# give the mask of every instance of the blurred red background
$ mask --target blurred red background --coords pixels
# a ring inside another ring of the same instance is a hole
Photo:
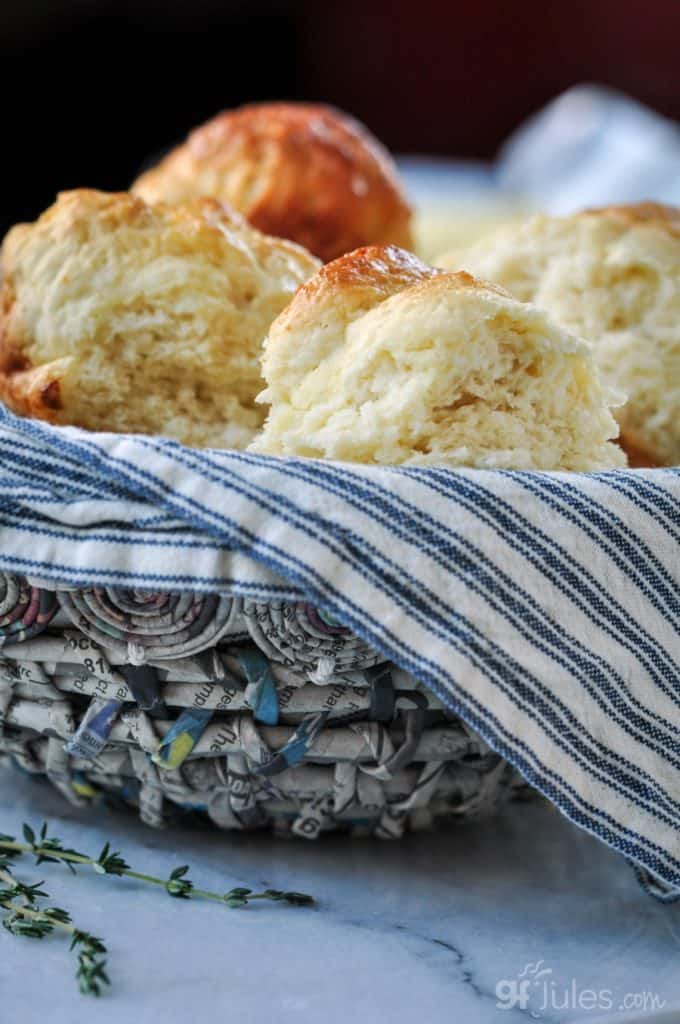
[[[680,119],[680,0],[571,0],[567,3],[536,0],[478,0],[474,3],[423,3],[383,0],[371,3],[349,0],[341,4],[307,4],[302,40],[304,86],[357,113],[394,148],[401,151],[491,157],[501,141],[527,115],[576,82],[597,82],[615,86],[670,116]]]
[[[396,0],[285,3],[257,0],[244,3],[213,0],[4,0],[0,4],[0,83],[3,99],[3,149],[0,233],[14,220],[36,217],[60,189],[84,185],[116,190],[127,186],[145,159],[178,140],[193,126],[221,109],[254,99],[283,98],[326,100],[353,112],[395,151],[490,158],[506,136],[521,120],[571,84],[587,81],[614,85],[668,115],[680,119],[680,0],[572,0],[568,4],[541,0],[413,3]]]

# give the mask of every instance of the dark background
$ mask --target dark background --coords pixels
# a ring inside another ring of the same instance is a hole
[[[255,99],[283,98],[325,100],[353,112],[395,151],[488,158],[519,121],[571,84],[592,80],[616,86],[664,113],[680,119],[680,0],[569,0],[483,0],[445,3],[345,0],[341,3],[219,2],[215,0],[71,0],[0,0],[0,74],[3,146],[0,236],[13,221],[34,218],[61,189],[79,186],[125,189],[144,161],[220,109]]]

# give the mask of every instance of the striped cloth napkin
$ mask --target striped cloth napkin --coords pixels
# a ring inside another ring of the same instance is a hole
[[[151,437],[96,434],[19,419],[0,407],[0,570],[68,584],[229,591],[259,599],[305,599],[322,606],[389,658],[414,674],[515,766],[569,818],[632,860],[659,894],[673,895],[680,882],[680,469],[579,474],[373,467],[192,449]]]

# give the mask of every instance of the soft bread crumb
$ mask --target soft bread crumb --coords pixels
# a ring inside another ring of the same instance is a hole
[[[262,385],[259,367],[260,347],[269,326],[297,289],[319,265],[302,247],[263,235],[215,200],[202,200],[183,206],[150,205],[131,194],[79,190],[65,193],[33,224],[14,227],[6,237],[2,251],[3,286],[0,295],[0,397],[17,413],[90,429],[165,435],[191,445],[244,448],[262,422],[263,412],[254,401]]]
[[[609,441],[618,431],[608,406],[613,397],[600,386],[588,345],[555,325],[542,310],[515,300],[503,290],[464,273],[449,273],[429,267],[396,247],[369,247],[353,252],[318,270],[271,326],[264,348],[263,373],[268,386],[258,399],[271,406],[265,426],[250,450],[277,455],[298,455],[368,463],[424,465],[430,464],[544,470],[592,470],[626,464],[621,450]]]
[[[565,218],[537,216],[507,227],[469,247],[461,247],[439,258],[436,263],[451,270],[463,267],[507,288],[515,297],[546,309],[557,322],[594,343],[596,361],[604,381],[628,398],[617,411],[622,443],[637,464],[680,465],[680,210],[649,202],[587,211]]]

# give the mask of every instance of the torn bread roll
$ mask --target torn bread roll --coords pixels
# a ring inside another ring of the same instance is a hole
[[[394,163],[385,149],[358,121],[325,105],[281,102],[248,105],[232,111],[226,111],[194,130],[184,142],[134,183],[131,190],[149,201],[181,202],[208,194],[229,203],[259,229],[270,234],[297,241],[326,262],[361,245],[393,243],[411,248],[411,212]]]
[[[315,457],[369,463],[553,470],[594,470],[626,464],[624,455],[612,441],[618,429],[609,407],[614,397],[600,385],[588,344],[553,323],[545,312],[465,273],[450,273],[430,267],[396,247],[369,247],[355,251],[321,268],[271,326],[264,348],[263,373],[268,385],[259,400],[271,405],[266,424],[250,448],[261,453]]]
[[[537,216],[511,225],[469,247],[457,248],[436,261],[449,269],[464,268],[506,287],[517,298],[540,305],[559,323],[594,344],[595,359],[604,381],[627,397],[616,413],[621,429],[621,441],[634,465],[680,465],[680,209],[647,202],[587,211],[568,217]]]
[[[298,245],[263,235],[216,200],[200,200],[184,206],[151,205],[131,194],[80,190],[64,193],[35,223],[15,226],[7,235],[2,250],[3,281],[0,296],[0,397],[16,413],[89,429],[164,435],[191,445],[243,448],[265,418],[255,399],[262,386],[259,361],[262,342],[272,321],[287,304],[298,286],[313,274],[319,263]]]

